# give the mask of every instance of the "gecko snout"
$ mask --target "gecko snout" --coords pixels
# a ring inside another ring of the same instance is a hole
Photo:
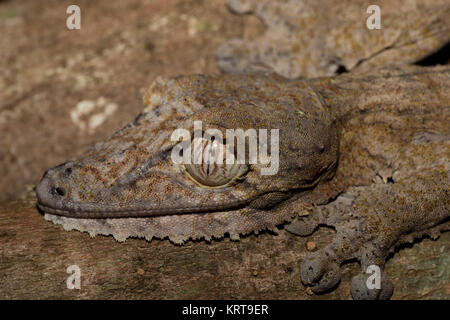
[[[36,188],[36,193],[38,200],[39,204],[46,207],[57,208],[61,208],[62,202],[67,198],[67,190],[64,186],[64,179],[69,177],[72,172],[72,168],[65,163],[61,165],[50,169],[45,172],[41,180]]]

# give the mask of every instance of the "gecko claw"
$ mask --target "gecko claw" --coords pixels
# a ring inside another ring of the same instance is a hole
[[[301,276],[302,282],[306,285],[310,285],[313,292],[316,293],[322,293],[331,289],[335,287],[339,282],[341,277],[339,264],[329,261],[330,260],[318,253],[319,254],[313,254],[307,259],[303,261],[301,268]]]

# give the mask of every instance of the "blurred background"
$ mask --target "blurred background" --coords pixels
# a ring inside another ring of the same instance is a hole
[[[0,0],[0,201],[16,199],[26,196],[38,182],[45,170],[82,152],[90,145],[106,137],[134,118],[142,108],[142,96],[155,77],[159,75],[167,77],[182,74],[219,72],[216,65],[215,53],[220,44],[232,37],[246,37],[260,32],[265,28],[256,17],[234,15],[228,9],[224,0],[83,0],[75,2],[81,8],[81,30],[68,30],[66,26],[67,8],[74,1],[54,0]]]

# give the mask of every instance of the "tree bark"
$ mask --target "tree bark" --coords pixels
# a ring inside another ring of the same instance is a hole
[[[360,271],[357,263],[346,264],[343,268],[341,282],[335,291],[319,296],[313,295],[302,285],[299,274],[301,261],[308,252],[307,247],[323,248],[333,235],[333,230],[322,228],[309,238],[296,237],[281,229],[278,235],[266,232],[261,234],[244,237],[239,241],[232,241],[228,238],[208,243],[203,241],[188,243],[182,246],[174,245],[167,240],[154,240],[150,242],[140,239],[129,239],[123,243],[116,242],[112,237],[99,236],[92,238],[86,233],[64,231],[62,227],[46,221],[36,208],[34,199],[0,203],[0,299],[350,299],[350,279]],[[393,299],[450,299],[450,233],[445,233],[436,241],[427,239],[399,251],[387,263],[386,271],[394,281],[395,287]],[[65,271],[72,265],[77,265],[81,271],[81,289],[67,289],[66,281],[70,274]]]

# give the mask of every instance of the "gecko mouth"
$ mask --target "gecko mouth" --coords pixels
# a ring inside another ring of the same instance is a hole
[[[225,203],[213,204],[206,204],[192,202],[183,206],[157,206],[150,200],[136,200],[131,203],[121,203],[114,202],[108,203],[106,199],[95,202],[86,202],[76,201],[67,198],[67,193],[65,188],[57,185],[52,177],[53,175],[52,171],[60,168],[56,167],[46,172],[36,188],[37,203],[37,207],[46,213],[61,216],[72,218],[93,219],[122,218],[141,218],[162,216],[192,214],[204,214],[216,212],[235,212],[248,207],[255,209],[267,209],[277,205],[300,191],[314,188],[320,182],[320,176],[308,183],[305,183],[301,188],[281,191],[276,189],[267,190],[244,198],[228,198]]]
[[[95,202],[79,202],[67,199],[67,193],[64,187],[56,186],[52,178],[52,169],[45,174],[36,188],[37,203],[37,207],[46,213],[61,216],[76,218],[98,219],[113,218],[138,218],[162,216],[188,214],[204,214],[213,212],[236,211],[250,205],[253,201],[274,191],[272,190],[243,199],[230,199],[224,204],[195,204],[180,206],[171,206],[157,207],[149,200],[136,200],[131,204],[117,203]]]
[[[266,209],[277,205],[293,195],[296,192],[314,188],[320,180],[320,175],[313,180],[306,183],[299,189],[283,190],[271,189],[241,198],[230,195],[226,197],[226,202],[217,202],[212,204],[202,203],[204,201],[187,201],[186,206],[174,205],[170,206],[157,204],[149,200],[144,199],[140,200],[136,200],[131,203],[112,201],[108,202],[109,195],[102,198],[100,196],[98,201],[78,201],[69,197],[70,192],[68,192],[58,178],[61,172],[66,172],[70,166],[63,164],[47,171],[36,188],[37,203],[37,207],[45,213],[72,218],[91,219],[126,218],[140,218],[175,215],[198,214],[204,214],[216,212],[235,212],[248,207],[255,209]],[[181,197],[177,200],[187,200]]]
[[[67,173],[68,168],[72,171],[72,167],[70,163],[65,163],[47,171],[36,188],[37,203],[37,207],[46,213],[62,216],[76,218],[90,218],[94,219],[111,218],[124,218],[131,217],[136,218],[186,214],[196,213],[200,214],[217,211],[231,211],[240,209],[246,206],[258,196],[241,199],[237,198],[231,199],[226,203],[222,204],[209,204],[193,203],[182,206],[174,204],[172,206],[168,205],[156,204],[150,200],[136,200],[131,203],[119,202],[113,200],[108,203],[108,196],[100,197],[98,201],[80,201],[76,199],[71,199],[70,194],[70,190],[65,189],[65,184],[60,181],[61,174],[65,175],[74,173]]]
[[[256,198],[244,199],[238,199],[231,201],[224,205],[201,205],[177,207],[176,206],[156,207],[148,201],[135,201],[131,206],[118,203],[113,203],[109,204],[103,203],[101,205],[97,202],[78,202],[65,199],[66,193],[65,188],[59,187],[55,187],[50,176],[46,173],[36,188],[37,204],[38,208],[47,213],[52,214],[69,217],[80,218],[117,218],[132,217],[136,218],[141,217],[150,217],[168,215],[175,215],[193,213],[205,213],[217,211],[226,211],[237,210],[244,207]]]
[[[37,202],[37,207],[46,213],[61,216],[72,218],[95,219],[118,218],[140,218],[189,214],[204,214],[218,212],[233,212],[249,207],[257,210],[259,201],[264,198],[270,198],[273,194],[277,200],[270,203],[266,203],[266,208],[272,208],[295,194],[295,190],[285,191],[282,198],[279,197],[280,192],[276,190],[272,190],[244,199],[238,199],[229,201],[225,204],[213,205],[201,205],[177,207],[173,206],[159,207],[152,207],[151,201],[137,201],[133,203],[132,207],[127,207],[122,204],[101,204],[101,209],[98,202],[92,202],[78,203],[70,201],[62,201],[61,199],[55,198],[55,194],[61,195],[53,187],[49,193],[48,187],[44,178],[36,188]],[[318,179],[312,183],[296,191],[304,191],[315,187],[320,179]]]
[[[131,209],[120,208],[120,205],[109,205],[105,206],[101,209],[95,208],[99,204],[90,203],[74,204],[72,208],[61,208],[49,206],[44,204],[38,200],[37,207],[46,213],[63,216],[75,218],[102,219],[105,218],[136,218],[151,217],[169,215],[189,214],[198,213],[196,214],[208,213],[216,211],[228,211],[237,210],[243,208],[253,200],[248,200],[236,201],[225,206],[184,207],[182,208],[177,207],[155,208],[144,208],[145,204],[138,204],[135,208]]]

